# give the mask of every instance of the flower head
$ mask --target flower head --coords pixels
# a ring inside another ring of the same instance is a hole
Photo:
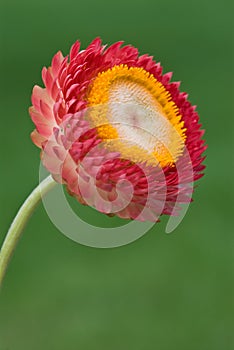
[[[45,89],[35,85],[32,95],[31,117],[36,127],[31,136],[34,143],[43,150],[41,154],[43,163],[57,181],[65,184],[69,193],[77,198],[80,203],[91,205],[103,213],[131,219],[157,221],[161,214],[177,214],[179,204],[191,200],[191,189],[188,185],[202,176],[204,168],[202,154],[205,148],[197,112],[187,99],[187,94],[179,91],[179,82],[170,82],[172,73],[162,74],[162,66],[147,55],[139,56],[137,49],[131,46],[122,46],[123,42],[118,42],[106,49],[98,37],[84,50],[80,51],[80,43],[76,42],[71,48],[69,56],[65,57],[59,52],[55,55],[49,68],[43,68],[42,75]]]

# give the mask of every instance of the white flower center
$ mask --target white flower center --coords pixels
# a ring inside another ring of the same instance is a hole
[[[120,81],[112,85],[109,91],[109,103],[108,101],[109,110],[108,117],[110,124],[116,128],[120,137],[127,142],[137,145],[149,153],[160,152],[163,144],[168,149],[170,149],[172,133],[175,133],[174,128],[168,120],[162,113],[154,98],[150,95],[149,91],[142,86],[133,82]]]

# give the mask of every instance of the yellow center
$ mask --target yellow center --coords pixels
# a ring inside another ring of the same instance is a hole
[[[176,161],[183,151],[186,137],[184,125],[176,105],[171,99],[171,95],[157,79],[153,75],[141,68],[135,67],[129,67],[125,65],[119,65],[98,74],[91,86],[87,96],[88,106],[91,107],[89,115],[93,127],[96,127],[100,138],[104,141],[105,146],[114,151],[119,151],[122,157],[137,162],[146,162],[153,165],[160,163],[161,166],[172,165]]]

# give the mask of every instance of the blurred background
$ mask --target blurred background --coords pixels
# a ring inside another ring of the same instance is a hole
[[[180,226],[170,235],[165,234],[166,217],[143,237],[130,245],[113,249],[94,249],[74,243],[59,232],[50,221],[42,205],[38,207],[27,227],[11,262],[0,297],[0,350],[75,350],[79,349],[92,350],[152,350],[198,350],[229,350],[233,348],[232,327],[233,277],[231,208],[232,175],[231,133],[233,114],[231,107],[231,43],[232,37],[231,16],[231,1],[203,0],[192,1],[122,0],[113,3],[106,0],[74,1],[69,0],[11,1],[2,0],[0,5],[1,53],[1,129],[0,216],[1,224],[0,241],[2,242],[9,225],[22,202],[38,182],[39,151],[32,143],[29,136],[34,127],[28,115],[31,91],[34,84],[41,84],[41,70],[44,65],[49,65],[53,55],[60,49],[66,55],[74,40],[80,39],[84,49],[94,37],[99,36],[108,44],[122,40],[139,48],[140,53],[149,53],[163,64],[164,72],[174,71],[173,81],[182,80],[182,90],[188,92],[192,103],[197,105],[206,132],[205,136],[208,145],[205,176],[199,183],[194,196],[194,201]],[[108,218],[99,215],[99,225],[105,225]]]

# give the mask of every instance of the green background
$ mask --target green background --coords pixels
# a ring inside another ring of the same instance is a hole
[[[193,104],[197,105],[206,133],[207,145],[206,176],[201,180],[194,196],[195,200],[183,221],[173,234],[165,235],[166,217],[143,237],[130,245],[113,249],[94,249],[74,243],[59,232],[50,221],[41,204],[31,219],[12,259],[0,297],[0,350],[92,350],[132,350],[175,350],[230,350],[233,345],[232,334],[232,272],[231,171],[232,164],[231,135],[233,112],[231,108],[231,5],[230,1],[202,0],[193,1],[177,0],[159,1],[155,0],[110,2],[106,0],[74,1],[21,0],[17,1],[1,1],[0,9],[1,45],[1,127],[0,194],[1,242],[22,200],[38,182],[39,151],[31,142],[29,136],[33,126],[27,111],[30,101],[31,90],[34,84],[41,84],[40,72],[43,65],[49,65],[53,54],[61,49],[65,55],[74,41],[80,38],[83,49],[95,36],[101,36],[104,42],[110,44],[121,39],[138,47],[141,53],[150,53],[164,65],[164,71],[174,71],[174,80],[182,80],[182,90],[187,91]],[[105,217],[98,216],[100,225],[107,223]]]

